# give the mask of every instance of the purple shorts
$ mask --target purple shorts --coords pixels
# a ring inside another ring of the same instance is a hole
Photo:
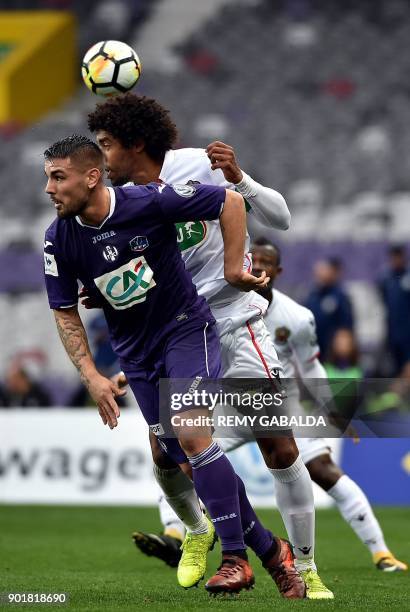
[[[140,364],[125,362],[121,362],[121,367],[125,374],[143,415],[151,431],[159,436],[166,429],[170,429],[160,423],[159,398],[159,378],[192,379],[196,377],[207,378],[216,378],[220,377],[221,367],[219,335],[214,321],[208,322],[194,320],[170,334],[161,350],[150,359],[150,363],[145,362]],[[177,463],[187,463],[187,457],[176,438],[164,437],[158,437],[160,447]]]

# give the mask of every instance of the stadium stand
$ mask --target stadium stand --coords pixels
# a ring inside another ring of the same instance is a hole
[[[410,56],[410,4],[405,0],[376,1],[308,0],[245,0],[223,4],[194,31],[167,51],[179,59],[173,72],[153,68],[144,73],[135,91],[158,98],[171,112],[180,130],[181,145],[204,146],[213,139],[224,139],[236,148],[241,166],[258,179],[284,193],[292,213],[292,229],[280,238],[286,264],[286,280],[281,286],[299,299],[307,292],[313,262],[329,253],[343,257],[346,271],[345,277],[357,314],[359,340],[363,348],[373,350],[383,338],[383,318],[380,300],[372,287],[384,264],[387,243],[407,241],[410,218],[410,115],[408,79]],[[49,142],[74,131],[84,131],[86,112],[98,101],[81,85],[76,97],[40,122],[18,133],[0,129],[0,190],[2,194],[0,253],[0,309],[16,322],[0,332],[3,345],[21,346],[9,339],[11,329],[18,335],[28,309],[39,315],[27,319],[44,320],[46,308],[38,264],[43,230],[53,217],[43,190],[42,151]],[[79,54],[98,39],[113,38],[131,41],[144,62],[144,49],[139,46],[156,4],[147,0],[90,2],[54,0],[23,2],[13,1],[9,8],[39,8],[73,10],[79,17]],[[51,329],[47,322],[43,330],[32,326],[33,342]],[[57,370],[66,372],[67,365],[57,357]],[[53,338],[49,348],[60,354]],[[14,296],[25,296],[20,305]]]

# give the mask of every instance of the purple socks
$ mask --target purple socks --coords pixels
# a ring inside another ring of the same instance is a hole
[[[188,458],[193,470],[193,479],[195,490],[207,509],[221,542],[222,551],[246,550],[243,535],[238,494],[238,485],[236,475],[231,464],[217,444],[213,442],[209,447],[200,453]]]
[[[273,548],[274,541],[272,534],[262,526],[247,497],[244,485],[240,477],[236,475],[232,466],[220,448],[214,441],[210,446],[199,454],[188,458],[193,469],[193,478],[196,491],[206,507],[220,539],[223,551],[237,551],[244,550],[247,544],[260,558]]]

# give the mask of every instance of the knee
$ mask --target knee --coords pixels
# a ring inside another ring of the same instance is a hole
[[[322,455],[310,461],[306,465],[312,480],[323,489],[327,491],[336,484],[336,483],[343,474],[342,470],[334,463],[329,455]]]
[[[208,448],[212,443],[212,437],[207,438],[191,436],[179,436],[179,442],[181,447],[187,456],[190,457],[194,456],[202,452]]]
[[[150,441],[152,457],[155,464],[158,467],[165,470],[174,468],[179,466],[162,450],[160,446],[157,438],[154,434],[150,433]]]
[[[262,453],[266,466],[271,469],[284,469],[292,465],[296,460],[299,453],[295,442],[292,437],[277,437],[279,438],[258,439],[258,444]]]

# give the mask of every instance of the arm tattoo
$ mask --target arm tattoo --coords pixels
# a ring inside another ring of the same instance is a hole
[[[59,335],[67,353],[73,363],[77,369],[84,384],[87,385],[89,381],[83,368],[88,363],[93,362],[92,354],[90,350],[86,333],[80,317],[76,308],[72,308],[64,310],[54,310],[54,314]]]

